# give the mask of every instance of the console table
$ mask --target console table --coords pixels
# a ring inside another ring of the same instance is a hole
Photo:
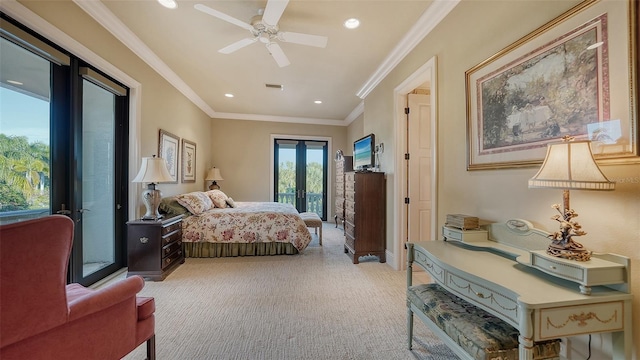
[[[488,240],[465,242],[459,240],[407,242],[408,256],[407,284],[412,285],[412,264],[416,264],[430,274],[432,279],[454,295],[496,316],[515,327],[519,332],[519,359],[533,359],[532,347],[535,342],[583,334],[612,332],[613,359],[631,359],[632,345],[631,305],[632,296],[629,291],[630,262],[628,258],[612,254],[594,254],[595,261],[565,263],[554,258],[544,258],[540,250],[545,249],[549,242],[546,232],[536,229],[525,220],[516,219],[505,222],[487,225]]]

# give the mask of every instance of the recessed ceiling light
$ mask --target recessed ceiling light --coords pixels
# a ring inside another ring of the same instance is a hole
[[[174,0],[158,0],[159,3],[163,6],[170,9],[175,9],[177,6],[177,2]]]
[[[8,83],[16,85],[23,85],[23,83],[18,81],[12,80],[7,80],[7,84]]]
[[[314,103],[317,104],[322,104],[322,101],[320,100],[315,100]]]
[[[360,26],[360,22],[358,19],[354,18],[350,18],[344,22],[344,26],[349,29],[354,29]]]
[[[226,93],[225,96],[225,97],[232,98],[234,97],[234,95],[230,93]]]

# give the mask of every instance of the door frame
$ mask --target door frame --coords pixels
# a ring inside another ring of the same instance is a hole
[[[327,167],[327,210],[327,219],[330,219],[333,215],[333,207],[329,205],[333,203],[332,190],[333,186],[332,173],[332,166],[330,166],[329,161],[331,158],[330,154],[332,154],[332,138],[330,137],[283,134],[270,134],[270,163],[269,170],[270,168],[269,181],[269,201],[274,202],[274,192],[273,190],[275,185],[274,178],[275,172],[274,174],[275,165],[274,161],[275,149],[274,145],[277,138],[283,138],[300,140],[319,141],[327,141],[327,146],[327,164],[324,165]]]
[[[438,184],[437,171],[438,165],[437,148],[438,130],[437,105],[437,66],[436,55],[429,60],[394,89],[395,139],[396,160],[394,166],[394,171],[396,179],[394,183],[394,192],[396,201],[394,205],[394,226],[395,230],[393,248],[395,256],[387,256],[388,260],[393,259],[391,266],[397,270],[406,270],[406,251],[403,239],[407,239],[407,207],[404,202],[407,191],[406,161],[404,157],[407,146],[406,132],[407,128],[405,109],[407,105],[407,94],[426,82],[430,83],[430,94],[432,133],[432,160],[431,176],[432,180],[430,189],[432,201],[431,224],[431,238],[435,240],[437,235]]]

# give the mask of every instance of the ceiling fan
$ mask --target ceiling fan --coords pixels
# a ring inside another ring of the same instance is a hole
[[[220,53],[229,54],[258,41],[265,44],[267,49],[277,63],[279,67],[284,67],[290,64],[290,62],[280,46],[276,41],[286,42],[323,48],[327,45],[328,37],[300,33],[279,31],[278,22],[290,0],[268,0],[264,11],[259,11],[257,15],[252,18],[250,24],[242,21],[202,4],[195,4],[195,9],[248,30],[252,36],[233,43],[219,50]]]

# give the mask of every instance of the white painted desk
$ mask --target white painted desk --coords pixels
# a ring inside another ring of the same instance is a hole
[[[531,266],[529,262],[531,250],[539,250],[541,244],[548,244],[543,232],[533,229],[511,229],[503,225],[493,224],[488,227],[490,236],[501,236],[500,240],[483,242],[463,243],[459,241],[431,241],[408,243],[408,284],[411,284],[411,267],[414,262],[428,272],[435,281],[457,296],[499,317],[519,330],[519,359],[533,359],[531,348],[534,342],[583,334],[611,332],[613,340],[613,358],[617,360],[630,359],[632,342],[631,307],[632,295],[628,293],[629,263],[624,263],[626,277],[624,282],[606,286],[592,286],[590,295],[581,293],[578,284],[541,271]],[[523,248],[523,242],[532,249]]]

